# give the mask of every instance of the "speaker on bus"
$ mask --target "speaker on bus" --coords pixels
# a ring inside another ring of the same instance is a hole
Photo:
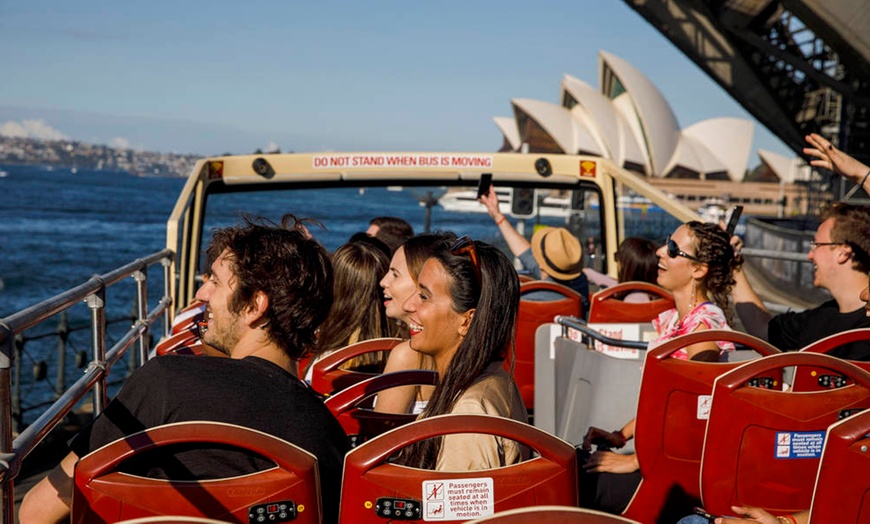
[[[537,215],[538,206],[536,192],[534,188],[524,188],[514,188],[511,197],[511,214],[517,218],[531,218]]]

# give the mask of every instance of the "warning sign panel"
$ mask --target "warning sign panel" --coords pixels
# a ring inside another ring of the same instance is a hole
[[[657,334],[651,323],[589,323],[588,327],[594,329],[604,336],[617,340],[643,341],[648,342],[656,338]],[[610,346],[595,339],[594,344],[595,350],[616,358],[635,360],[643,360],[639,350],[616,346]],[[568,337],[578,342],[583,342],[583,334],[578,330],[568,328]]]
[[[775,457],[791,459],[798,458],[820,458],[824,442],[825,435],[825,431],[815,431],[813,432],[780,432],[776,433],[776,442]]]
[[[422,498],[424,507],[423,516],[425,521],[442,521],[467,520],[490,515],[494,513],[494,495],[492,478],[474,478],[472,479],[455,479],[431,481],[424,481],[422,485]]]
[[[712,401],[712,395],[699,395],[697,402],[697,413],[696,415],[698,420],[709,420],[709,414]]]
[[[396,153],[398,154],[334,154],[314,155],[312,167],[322,169],[355,167],[360,168],[398,167],[413,168],[421,167],[456,168],[493,168],[493,157],[489,155],[466,155],[460,154],[452,155],[419,153],[421,154]]]

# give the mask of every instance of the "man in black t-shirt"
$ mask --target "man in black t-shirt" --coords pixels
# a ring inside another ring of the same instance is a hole
[[[151,360],[129,378],[126,384],[101,414],[70,443],[71,451],[56,468],[27,494],[18,515],[22,522],[54,522],[69,516],[73,469],[78,458],[119,438],[166,423],[196,420],[208,420],[235,424],[268,433],[306,449],[317,457],[320,476],[324,522],[337,522],[341,471],[348,444],[346,435],[320,399],[296,377],[296,360],[313,344],[315,330],[327,315],[332,301],[332,272],[327,252],[299,228],[278,228],[250,222],[243,226],[218,230],[209,247],[209,260],[214,260],[207,279],[196,295],[206,304],[206,326],[201,327],[203,342],[229,357],[164,356]],[[183,451],[173,451],[171,459],[162,462],[159,454],[133,464],[131,473],[174,479],[204,479],[237,476],[269,467],[269,463],[257,456],[238,451],[185,447]]]
[[[870,327],[870,319],[867,315],[860,294],[867,286],[870,261],[867,250],[870,245],[870,208],[842,203],[835,203],[826,211],[812,241],[808,259],[814,263],[814,285],[830,290],[833,299],[815,308],[801,312],[792,312],[771,316],[751,287],[742,271],[735,272],[736,283],[733,293],[737,313],[749,333],[769,341],[783,351],[798,350],[815,341],[846,330]],[[870,360],[870,342],[856,342],[836,348],[831,354],[837,357],[852,360]]]

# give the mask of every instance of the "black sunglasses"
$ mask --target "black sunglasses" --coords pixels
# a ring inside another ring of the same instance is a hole
[[[698,258],[687,253],[681,250],[675,241],[668,237],[667,243],[667,247],[666,251],[669,258],[675,258],[681,256],[686,258],[697,262],[701,262]]]
[[[466,254],[470,256],[473,268],[474,268],[478,286],[482,284],[481,273],[478,255],[474,241],[466,234],[458,239],[448,250],[452,255],[461,255]]]

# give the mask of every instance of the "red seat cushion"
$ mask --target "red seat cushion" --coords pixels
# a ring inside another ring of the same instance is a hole
[[[392,429],[415,420],[418,415],[409,413],[382,413],[360,407],[364,401],[381,391],[399,386],[420,385],[437,385],[437,373],[433,371],[419,370],[408,370],[374,376],[346,388],[327,398],[325,403],[351,439],[351,445],[354,447],[371,438]]]
[[[555,316],[561,315],[582,317],[581,295],[568,287],[549,281],[537,280],[535,281],[522,283],[520,287],[521,296],[516,329],[516,354],[513,363],[514,380],[517,384],[527,410],[532,411],[534,407],[534,387],[535,333],[538,327],[544,324],[553,322]],[[565,297],[558,300],[544,301],[523,300],[523,295],[536,291],[548,291],[557,293]],[[511,359],[507,358],[504,365],[507,370],[511,369]]]
[[[483,415],[442,415],[413,422],[383,434],[351,450],[346,457],[343,474],[340,518],[341,522],[383,524],[386,520],[378,514],[378,499],[395,498],[413,502],[424,513],[448,513],[446,496],[451,495],[442,490],[424,494],[424,482],[444,485],[452,480],[463,479],[465,484],[478,481],[487,484],[491,478],[492,492],[477,493],[483,502],[492,503],[495,512],[514,508],[552,504],[574,506],[578,505],[577,488],[577,461],[573,446],[532,426],[505,418]],[[500,468],[476,471],[446,472],[417,469],[389,463],[389,458],[412,443],[429,438],[455,433],[482,433],[498,435],[515,441],[537,451],[540,456],[520,463]],[[470,511],[467,520],[475,518]]]
[[[649,351],[646,357],[640,389],[636,423],[635,447],[643,480],[623,516],[646,522],[668,520],[674,522],[691,510],[701,496],[699,482],[701,459],[707,420],[703,408],[712,393],[713,383],[718,376],[742,364],[702,362],[670,358],[677,350],[693,344],[710,341],[727,341],[745,345],[765,356],[780,353],[776,348],[762,340],[740,332],[721,330],[704,330],[672,339]],[[781,374],[774,377],[781,387]]]
[[[376,375],[375,373],[370,373],[341,369],[342,365],[352,359],[368,353],[384,351],[388,351],[403,341],[398,338],[379,338],[363,341],[349,345],[330,354],[313,364],[311,386],[314,390],[323,395],[328,395]]]
[[[799,352],[788,352],[749,362],[719,377],[715,382],[702,459],[701,486],[704,507],[713,514],[731,514],[731,505],[746,505],[762,507],[775,515],[809,509],[825,431],[846,412],[870,407],[870,374],[848,362],[822,354]],[[812,366],[840,374],[852,381],[850,386],[822,391],[784,391],[751,386],[753,380],[772,371],[791,366]]]
[[[653,284],[637,281],[632,281],[618,284],[602,290],[591,296],[588,323],[632,323],[649,322],[665,311],[675,307],[672,295],[665,289]],[[645,303],[631,303],[620,300],[614,297],[635,291],[647,293],[657,298]]]
[[[163,425],[117,440],[83,457],[76,465],[74,475],[75,485],[71,508],[73,523],[112,522],[127,519],[160,515],[194,516],[247,522],[249,507],[254,504],[292,500],[300,513],[295,522],[321,522],[320,493],[316,458],[305,450],[271,435],[236,425],[215,422],[197,421]],[[192,443],[222,444],[258,453],[276,464],[274,468],[239,477],[200,481],[169,481],[135,476],[119,472],[118,468],[124,460],[157,447]]]

